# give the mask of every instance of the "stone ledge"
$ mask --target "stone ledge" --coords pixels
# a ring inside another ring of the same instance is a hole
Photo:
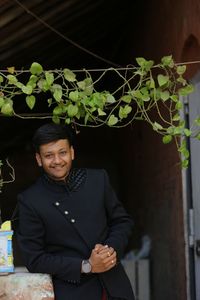
[[[53,288],[50,275],[45,274],[41,274],[29,273],[26,268],[15,268],[15,272],[11,274],[5,275],[0,275],[0,300],[54,300]]]

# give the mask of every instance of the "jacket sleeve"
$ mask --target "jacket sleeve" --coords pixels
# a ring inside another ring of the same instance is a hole
[[[65,280],[70,283],[77,283],[80,281],[81,271],[81,258],[67,257],[60,255],[56,255],[49,253],[45,250],[45,228],[42,221],[35,211],[28,202],[23,199],[23,196],[19,196],[19,223],[17,231],[17,237],[18,243],[22,253],[22,257],[28,270],[33,273],[45,273],[49,274],[54,275],[58,278]]]
[[[133,222],[131,218],[127,213],[124,208],[122,204],[118,199],[109,181],[108,175],[104,169],[104,193],[106,210],[107,214],[108,226],[109,227],[107,239],[103,243],[113,247],[117,253],[118,260],[123,257],[125,249],[128,244],[129,237],[130,237],[132,232]]]

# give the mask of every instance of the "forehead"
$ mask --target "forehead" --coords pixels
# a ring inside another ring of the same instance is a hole
[[[44,153],[47,152],[54,152],[58,151],[62,149],[69,149],[70,147],[69,141],[66,139],[59,139],[61,140],[57,140],[46,144],[41,145],[40,148],[40,152]]]

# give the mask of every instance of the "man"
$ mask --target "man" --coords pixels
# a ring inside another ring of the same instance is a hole
[[[72,162],[74,158],[74,151],[70,133],[66,127],[52,123],[44,125],[37,130],[32,141],[36,151],[36,159],[39,166],[43,168],[44,173],[35,184],[19,195],[19,217],[18,240],[26,266],[30,272],[45,273],[51,274],[53,283],[56,300],[86,300],[119,299],[133,300],[134,296],[128,279],[120,262],[131,233],[132,221],[118,200],[109,182],[107,174],[104,170],[82,169],[72,169]]]

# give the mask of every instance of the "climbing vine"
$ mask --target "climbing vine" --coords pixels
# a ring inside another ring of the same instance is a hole
[[[13,116],[25,119],[30,118],[52,118],[53,122],[58,123],[63,122],[67,124],[73,124],[75,127],[80,126],[88,126],[97,127],[105,125],[117,128],[127,126],[137,120],[146,121],[152,128],[152,129],[161,135],[164,144],[170,143],[174,139],[181,156],[182,166],[187,168],[188,164],[189,152],[187,148],[185,138],[191,136],[200,140],[199,130],[193,131],[185,126],[185,122],[180,113],[183,107],[181,98],[193,92],[193,86],[185,80],[184,75],[186,69],[186,65],[177,65],[171,56],[164,56],[159,64],[154,64],[153,60],[147,60],[141,57],[136,58],[137,66],[130,66],[124,69],[109,68],[105,70],[98,70],[99,75],[92,76],[92,70],[79,70],[75,71],[65,68],[61,70],[53,70],[45,71],[40,63],[33,62],[28,71],[21,70],[17,70],[13,67],[9,68],[5,71],[0,71],[0,106],[1,114],[5,116]],[[109,71],[117,75],[120,81],[119,85],[115,90],[111,91],[99,89],[102,81]],[[45,100],[47,112],[44,117],[44,115],[34,113],[35,109],[41,104],[41,99]],[[18,107],[19,103],[25,102],[25,112],[18,112]],[[195,125],[200,126],[200,117],[194,120]]]
[[[3,185],[6,184],[13,182],[14,182],[15,178],[15,171],[11,164],[9,163],[8,159],[6,159],[6,163],[9,168],[10,168],[11,172],[9,173],[10,179],[7,180],[3,179],[2,170],[3,163],[1,159],[0,161],[0,193],[1,193]]]

